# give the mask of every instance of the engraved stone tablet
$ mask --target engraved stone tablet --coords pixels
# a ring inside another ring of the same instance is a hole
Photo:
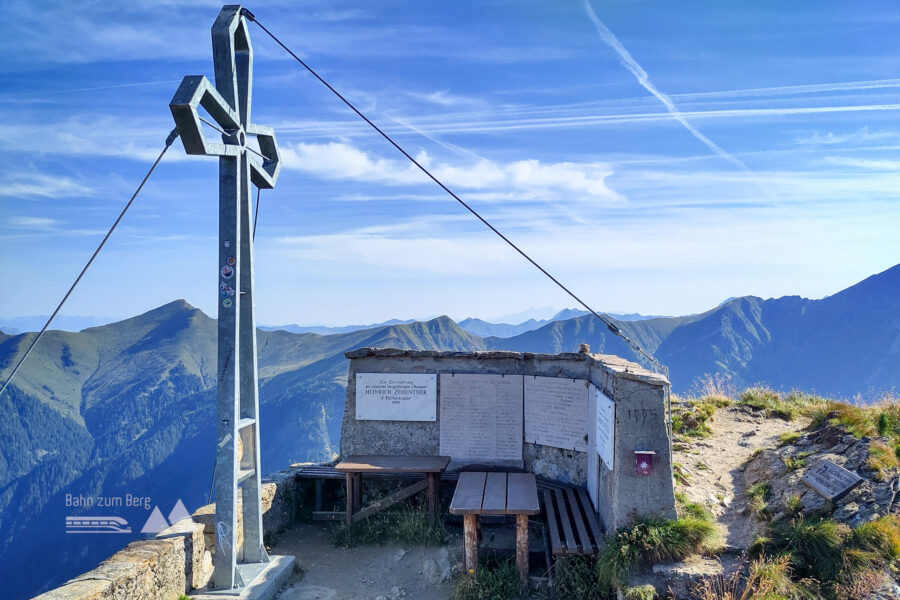
[[[596,397],[597,411],[595,441],[596,439],[596,450],[608,470],[613,470],[614,456],[615,402],[594,386],[590,385],[590,393]]]
[[[356,374],[356,420],[417,421],[436,421],[436,374],[361,373]]]
[[[564,378],[525,376],[525,441],[560,448],[586,451],[586,443],[588,404],[588,381]]]
[[[824,458],[815,465],[809,468],[803,476],[802,481],[829,500],[836,500],[843,496],[862,482],[862,478],[856,474]]]
[[[463,374],[442,373],[440,377],[440,455],[450,455],[454,462],[465,463],[522,461],[523,405],[523,379],[521,375]]]

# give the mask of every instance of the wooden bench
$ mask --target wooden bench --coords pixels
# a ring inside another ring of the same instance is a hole
[[[561,487],[541,490],[550,549],[553,555],[580,554],[596,554],[603,545],[602,528],[587,493],[583,488]]]
[[[427,490],[428,513],[434,518],[437,514],[438,498],[438,486],[441,472],[445,469],[450,460],[449,456],[404,456],[358,455],[348,457],[334,466],[335,471],[345,474],[346,486],[346,522],[348,526],[367,518],[388,507],[423,490]],[[422,474],[425,478],[363,509],[362,505],[362,474]]]
[[[527,582],[529,566],[528,516],[540,513],[535,476],[531,473],[479,472],[464,472],[459,475],[457,486],[449,510],[451,514],[463,515],[464,535],[464,566],[467,573],[474,574],[477,568],[477,519],[479,515],[516,515],[516,564],[523,584]]]

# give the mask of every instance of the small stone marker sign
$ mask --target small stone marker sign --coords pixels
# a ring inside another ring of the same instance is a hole
[[[436,389],[436,374],[360,373],[356,374],[356,420],[410,421],[436,421],[437,394]]]
[[[856,474],[824,458],[813,467],[809,468],[803,476],[802,481],[829,500],[835,500],[843,496],[862,482],[862,478]]]
[[[613,470],[614,460],[615,402],[596,387],[591,384],[590,392],[596,399],[596,451],[606,466],[607,470]]]
[[[522,460],[523,402],[523,379],[522,375],[460,374],[441,373],[440,378],[440,454],[451,457],[455,462],[476,462],[499,463]]]
[[[524,400],[525,404],[525,441],[559,448],[586,451],[587,447],[586,441],[588,409],[588,382],[584,380],[535,376],[525,376]]]

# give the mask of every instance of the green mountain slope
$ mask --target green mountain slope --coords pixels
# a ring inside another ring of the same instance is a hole
[[[0,567],[15,582],[6,590],[12,598],[24,598],[87,569],[129,540],[128,536],[106,536],[85,548],[82,537],[64,535],[64,516],[84,511],[67,504],[67,497],[147,496],[166,513],[181,498],[190,509],[206,503],[214,459],[216,322],[182,300],[176,301],[137,317],[76,333],[53,331],[46,334],[0,401],[0,407],[9,418],[0,421],[0,551],[5,558]],[[483,340],[464,331],[446,316],[427,322],[386,326],[329,336],[261,330],[258,334],[263,471],[277,470],[294,461],[331,459],[339,441],[347,367],[345,351],[367,345],[456,350],[483,349]],[[0,337],[0,376],[8,373],[33,339],[33,334]],[[128,519],[137,533],[150,511],[143,507],[112,511]],[[57,568],[50,572],[40,566],[51,551]]]
[[[146,496],[166,514],[179,498],[192,510],[207,501],[214,460],[216,321],[181,300],[133,318],[76,333],[48,331],[0,402],[0,554],[0,575],[6,575],[5,598],[26,598],[85,570],[132,539],[127,536],[96,536],[86,545],[83,537],[64,534],[64,516],[84,511],[66,504],[68,496]],[[756,297],[736,298],[700,315],[615,322],[624,332],[668,366],[674,391],[683,392],[705,373],[724,372],[739,386],[762,382],[783,389],[797,388],[845,396],[900,387],[900,265],[821,301],[790,297],[764,300]],[[347,373],[346,351],[367,346],[454,350],[504,349],[545,353],[576,351],[580,343],[589,343],[592,351],[634,358],[631,350],[592,315],[549,323],[511,338],[483,338],[465,331],[447,317],[406,324],[394,324],[330,335],[261,330],[258,334],[263,471],[273,471],[293,462],[331,459],[338,447]],[[7,375],[35,335],[0,335],[0,377]],[[144,506],[113,511],[139,530],[150,511]],[[48,558],[57,566],[51,573],[44,566]]]

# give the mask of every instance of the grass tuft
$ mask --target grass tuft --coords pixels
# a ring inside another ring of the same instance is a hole
[[[871,522],[860,525],[853,532],[850,542],[852,546],[862,550],[878,554],[883,559],[888,561],[900,558],[900,518],[894,515],[888,515]]]
[[[674,433],[682,436],[700,438],[709,436],[712,432],[709,424],[718,408],[730,404],[730,399],[717,397],[709,396],[698,399],[688,400],[686,404],[677,407],[673,410],[672,423]]]
[[[760,482],[746,488],[744,493],[748,500],[748,510],[759,519],[763,519],[768,518],[770,512],[767,505],[767,502],[771,492],[771,486],[769,482]]]
[[[602,587],[598,582],[596,574],[596,560],[592,557],[584,555],[565,555],[558,557],[553,566],[554,573],[553,580],[555,597],[559,600],[607,600],[615,596],[614,590]]]
[[[805,467],[807,464],[807,458],[813,453],[809,452],[801,452],[795,455],[784,457],[782,460],[786,467],[788,472],[795,471]]]
[[[887,480],[891,473],[900,469],[900,460],[897,455],[897,450],[883,442],[879,441],[873,441],[870,445],[868,450],[869,454],[867,459],[866,466],[874,472],[874,478],[878,481],[883,481]]]
[[[698,552],[708,546],[715,537],[715,528],[711,520],[687,516],[676,520],[654,519],[641,519],[633,527],[621,529],[606,539],[607,545],[599,554],[597,562],[597,578],[603,588],[621,587],[627,574],[640,565],[649,562],[668,562],[681,560]]]
[[[867,579],[869,575],[883,567],[900,548],[900,522],[893,517],[880,519],[872,524],[864,525],[854,532],[848,525],[828,519],[810,516],[800,516],[770,524],[768,528],[769,537],[757,540],[751,550],[758,555],[771,556],[786,555],[797,576],[817,580],[824,589],[835,590],[835,586],[848,585]]]
[[[827,402],[820,397],[796,391],[792,391],[785,395],[766,387],[757,386],[746,389],[740,396],[738,404],[750,407],[755,410],[762,410],[767,417],[779,418],[790,422],[800,416],[806,416],[811,414]]]
[[[801,434],[798,432],[787,432],[780,435],[779,438],[780,446],[783,446],[793,444],[796,440],[800,438]]]
[[[504,600],[520,597],[521,590],[518,571],[512,559],[495,563],[490,563],[480,566],[474,575],[463,573],[457,576],[456,586],[452,595],[453,600]]]
[[[785,514],[789,517],[792,517],[800,514],[803,509],[802,496],[799,494],[795,494],[790,496],[785,500],[784,509]]]
[[[625,600],[654,600],[657,596],[657,592],[653,585],[649,584],[645,584],[645,585],[626,587],[623,593]]]
[[[341,547],[352,547],[357,545],[378,544],[389,541],[419,545],[436,545],[446,541],[447,533],[441,520],[432,520],[424,510],[407,505],[402,505],[399,510],[385,511],[359,523],[354,523],[351,529],[343,521],[332,529],[332,544]]]

